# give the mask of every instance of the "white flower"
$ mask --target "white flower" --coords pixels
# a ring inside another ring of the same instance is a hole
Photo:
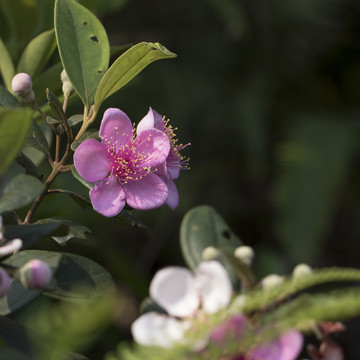
[[[168,267],[161,270],[156,273],[150,285],[150,297],[168,312],[168,316],[153,312],[147,313],[141,316],[133,323],[131,328],[133,336],[136,342],[142,345],[149,346],[155,346],[170,347],[175,344],[183,342],[185,332],[191,325],[189,318],[194,317],[197,312],[201,311],[208,314],[212,314],[225,307],[230,303],[232,292],[231,282],[225,269],[218,261],[207,261],[201,263],[197,268],[194,274],[186,268],[178,267]]]

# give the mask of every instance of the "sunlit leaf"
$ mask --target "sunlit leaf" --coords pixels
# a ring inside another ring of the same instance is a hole
[[[29,204],[42,192],[44,188],[44,184],[38,179],[32,176],[25,174],[20,174],[12,178],[7,184],[0,184],[0,190],[1,194],[0,199],[0,213],[17,209],[25,206]]]
[[[6,87],[9,91],[11,90],[11,86],[12,78],[14,77],[15,73],[15,68],[13,62],[7,49],[1,38],[0,39],[0,73],[4,81],[4,83]]]
[[[31,126],[31,111],[25,110],[9,111],[11,110],[0,109],[0,175],[4,173],[9,165],[15,158],[18,152],[22,149]]]
[[[55,4],[55,29],[59,51],[62,63],[70,81],[84,104],[91,105],[97,86],[108,67],[110,52],[109,44],[105,30],[99,20],[87,9],[73,0],[57,0]]]
[[[40,34],[33,39],[29,43],[24,50],[20,58],[17,69],[17,73],[24,72],[33,77],[40,73],[47,63],[56,47],[56,44],[54,30],[49,30]]]
[[[159,43],[150,43],[142,42],[132,47],[120,56],[111,66],[105,74],[100,83],[96,92],[94,102],[95,112],[99,109],[102,102],[108,97],[117,91],[125,85],[142,70],[155,60],[173,58],[177,55],[171,52]]]

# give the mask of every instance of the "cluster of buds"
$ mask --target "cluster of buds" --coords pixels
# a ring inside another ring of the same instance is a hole
[[[74,89],[71,83],[68,78],[67,74],[66,73],[64,69],[61,73],[60,77],[63,85],[62,86],[62,91],[64,95],[64,96],[68,97],[72,95],[74,93]]]
[[[21,267],[17,268],[4,264],[0,267],[0,298],[5,296],[10,291],[12,280],[11,276],[13,276],[15,280],[19,281],[26,289],[42,289],[48,286],[52,277],[52,271],[48,264],[38,259],[34,259],[29,261]],[[7,240],[3,235],[2,217],[0,215],[0,258],[4,258],[12,255],[19,251],[23,244],[22,240],[20,239]]]

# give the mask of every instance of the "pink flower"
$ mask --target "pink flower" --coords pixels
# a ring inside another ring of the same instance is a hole
[[[175,137],[174,130],[171,125],[168,125],[169,120],[167,120],[155,111],[150,108],[147,114],[139,123],[137,127],[137,133],[139,134],[143,131],[156,128],[167,135],[169,139],[171,148],[166,160],[162,165],[158,167],[157,173],[167,185],[169,190],[167,201],[168,206],[173,209],[177,207],[179,200],[178,192],[175,184],[173,180],[179,178],[180,170],[184,169],[188,169],[187,162],[188,164],[188,159],[179,154],[181,150],[191,144],[179,145],[177,143],[178,139]]]
[[[289,330],[276,339],[269,342],[261,342],[243,353],[235,354],[229,358],[232,360],[295,360],[302,348],[303,340],[301,333],[295,330]],[[246,337],[246,333],[250,330],[245,316],[241,314],[237,314],[227,319],[211,331],[210,340],[213,344],[218,346],[225,345],[230,341],[233,342],[239,342]],[[261,340],[261,329],[256,332],[260,342]]]
[[[169,139],[164,132],[154,129],[145,130],[135,136],[131,121],[122,110],[111,108],[105,111],[99,131],[101,142],[91,139],[84,141],[76,150],[74,156],[74,164],[79,174],[87,181],[96,184],[90,191],[90,198],[94,210],[108,217],[115,216],[123,209],[125,202],[132,207],[139,210],[146,210],[156,208],[166,203],[169,193],[168,186],[163,179],[156,174],[158,168],[168,157],[170,149]]]

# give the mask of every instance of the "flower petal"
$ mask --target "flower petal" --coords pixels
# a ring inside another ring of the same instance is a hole
[[[179,201],[179,196],[177,188],[173,180],[169,179],[163,179],[166,184],[168,187],[168,197],[166,201],[167,205],[172,209],[174,210],[178,205]]]
[[[302,334],[298,331],[294,330],[289,330],[284,334],[280,337],[279,341],[281,349],[281,354],[278,360],[292,360],[296,359],[302,348],[303,344],[303,338]]]
[[[108,108],[104,113],[99,132],[99,135],[103,143],[109,143],[116,146],[116,150],[118,150],[120,146],[124,146],[133,136],[133,127],[129,118],[124,112],[119,109],[115,108]]]
[[[216,345],[226,345],[229,341],[236,342],[243,340],[243,339],[247,325],[246,322],[246,317],[242,314],[237,314],[226,319],[212,330],[210,336],[210,340]]]
[[[160,124],[161,126],[162,119],[163,117],[150,107],[148,113],[144,117],[139,123],[137,127],[137,134],[140,134],[142,131],[150,129],[155,128],[162,130]]]
[[[90,139],[83,142],[76,150],[74,156],[74,164],[76,169],[82,178],[92,183],[102,180],[107,176],[111,169],[111,167],[108,161],[108,157],[106,149],[104,145],[94,139]]]
[[[144,161],[142,164],[142,166],[152,167],[162,163],[166,160],[170,150],[170,143],[168,138],[165,133],[164,133],[159,130],[153,129],[151,130],[145,130],[140,133],[137,137],[134,143],[136,147],[136,152],[141,153],[144,157]]]
[[[187,323],[155,312],[148,312],[137,319],[131,326],[131,331],[135,341],[139,344],[145,346],[158,346],[166,348],[170,348],[174,345],[181,342],[184,336],[184,333],[187,328]]]
[[[135,209],[142,210],[147,210],[156,208],[165,204],[168,196],[168,188],[164,182],[156,175],[152,173],[148,173],[144,178],[134,181],[130,181],[126,184],[122,185],[126,194],[126,201],[129,205]]]
[[[21,239],[15,238],[17,239],[15,239],[8,241],[2,245],[0,245],[0,258],[7,256],[16,252],[22,248],[23,243]]]
[[[180,317],[191,316],[199,308],[200,302],[200,298],[196,289],[194,278],[193,274],[186,268],[173,266],[174,267],[169,267],[159,270],[155,275],[150,285],[150,297],[161,306],[171,315]]]
[[[217,261],[213,260],[214,261],[207,261],[200,263],[195,272],[195,277],[198,290],[201,296],[203,311],[210,314],[214,313],[227,306],[230,302],[232,294],[232,286],[227,272],[223,266]]]
[[[117,215],[123,208],[125,204],[125,194],[123,189],[117,178],[115,176],[111,176],[100,183],[97,183],[94,188],[89,191],[90,199],[94,210],[105,216],[110,217]]]

